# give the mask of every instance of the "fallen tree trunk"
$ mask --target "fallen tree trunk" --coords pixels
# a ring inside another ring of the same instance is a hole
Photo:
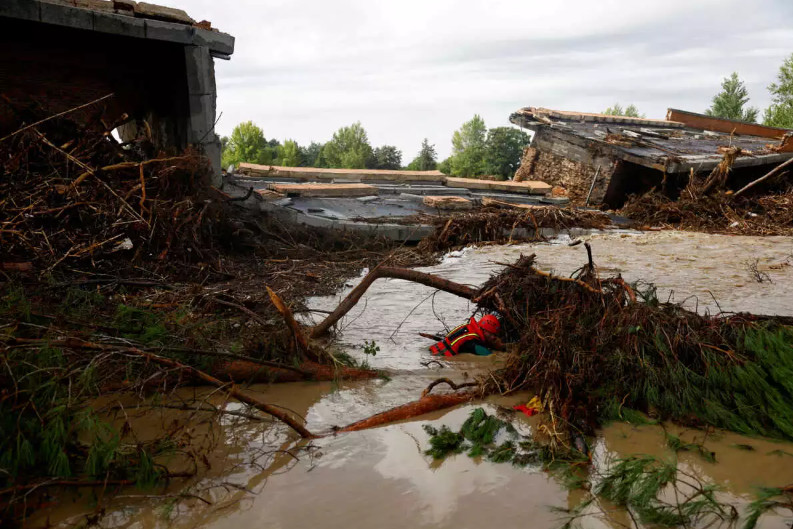
[[[407,269],[400,268],[382,267],[378,266],[369,273],[350,293],[328,317],[312,329],[310,336],[316,338],[323,335],[337,322],[352,309],[375,280],[383,278],[401,279],[418,283],[434,288],[471,300],[477,293],[479,289],[444,279],[434,275]]]
[[[256,363],[245,361],[230,361],[216,364],[211,371],[217,378],[249,383],[272,383],[291,382],[307,380],[325,381],[342,380],[360,380],[377,378],[382,376],[376,371],[343,366],[333,366],[307,361],[300,364],[300,372],[279,367],[262,366]]]
[[[478,395],[470,391],[465,393],[435,395],[429,394],[424,396],[418,400],[397,407],[356,422],[338,430],[338,432],[349,432],[363,430],[385,425],[399,421],[413,418],[430,412],[455,406],[472,400]]]
[[[239,401],[249,405],[282,421],[295,431],[303,438],[315,438],[316,436],[309,431],[294,417],[284,410],[265,403],[254,397],[238,389],[233,383],[230,385],[202,371],[174,360],[162,357],[136,349],[128,349],[123,352],[136,354],[158,364],[179,369],[195,377],[200,379]]]

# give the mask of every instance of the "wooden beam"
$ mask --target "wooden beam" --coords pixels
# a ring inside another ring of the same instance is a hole
[[[377,195],[378,191],[376,187],[364,184],[326,184],[303,183],[299,184],[269,184],[270,190],[292,197],[357,197]]]
[[[776,139],[781,140],[790,130],[731,120],[704,115],[670,108],[667,112],[667,120],[680,122],[691,128],[731,134],[748,135]]]
[[[517,182],[509,180],[507,181],[495,181],[466,178],[446,177],[446,186],[453,188],[457,188],[500,191],[512,192],[526,194],[533,194],[544,195],[551,192],[551,186],[545,182],[537,181],[527,181]]]

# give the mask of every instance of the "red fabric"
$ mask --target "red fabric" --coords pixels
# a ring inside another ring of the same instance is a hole
[[[533,408],[529,408],[525,405],[517,405],[512,407],[515,410],[520,411],[526,415],[526,416],[530,417],[538,413],[538,411],[537,410]]]
[[[459,326],[451,331],[444,339],[429,347],[433,355],[438,355],[442,353],[446,356],[453,356],[460,353],[459,351],[463,344],[476,339],[484,342],[484,333],[477,323],[473,316],[467,324]],[[477,336],[468,336],[461,338],[456,338],[467,334],[474,334]]]

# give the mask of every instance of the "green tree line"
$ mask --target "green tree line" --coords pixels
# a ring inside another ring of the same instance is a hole
[[[722,80],[721,89],[712,99],[711,106],[705,110],[705,114],[716,117],[753,123],[757,123],[760,113],[760,109],[748,105],[750,98],[746,87],[736,71]],[[777,80],[768,86],[768,90],[771,96],[771,104],[764,110],[762,123],[768,126],[793,129],[793,54],[782,63],[777,76]],[[618,103],[603,112],[604,114],[643,118],[637,107],[632,104],[624,108]]]
[[[465,177],[492,175],[501,178],[511,178],[519,166],[523,150],[530,143],[530,136],[515,127],[499,127],[488,129],[480,115],[475,115],[451,135],[452,155],[439,163],[435,147],[425,138],[418,153],[405,167],[402,162],[402,152],[393,145],[372,146],[360,121],[338,129],[326,143],[311,142],[307,145],[299,145],[295,140],[267,140],[262,129],[250,121],[237,125],[229,137],[222,137],[223,151],[222,162],[224,167],[242,162],[268,165],[317,167],[321,168],[439,170],[446,174]],[[759,109],[749,106],[748,91],[736,72],[723,80],[720,91],[713,97],[711,106],[705,111],[707,115],[755,123],[759,116]],[[763,124],[783,128],[793,128],[793,54],[781,65],[776,81],[768,86],[773,101],[763,114]],[[644,118],[644,116],[633,103],[625,107],[617,103],[605,110],[605,114]]]
[[[519,165],[523,149],[530,142],[530,136],[513,127],[499,127],[488,130],[480,116],[476,115],[452,135],[453,155],[439,164],[435,147],[425,138],[418,153],[412,161],[403,168],[401,151],[394,146],[386,145],[374,148],[370,144],[366,131],[359,122],[338,129],[327,143],[312,142],[306,146],[300,146],[295,140],[287,140],[280,144],[277,140],[267,140],[262,129],[250,121],[238,124],[229,137],[220,138],[223,146],[222,165],[226,167],[242,162],[293,167],[301,166],[326,168],[412,170],[422,171],[439,169],[447,174],[466,177],[493,175],[503,178],[510,178]]]

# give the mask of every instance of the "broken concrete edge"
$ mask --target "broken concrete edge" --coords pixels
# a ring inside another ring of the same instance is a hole
[[[271,215],[279,221],[285,223],[290,223],[319,228],[353,232],[378,237],[383,237],[396,241],[412,243],[416,243],[434,232],[434,226],[421,224],[412,226],[396,224],[378,224],[336,219],[329,219],[312,215],[267,201],[257,193],[252,193],[246,200],[237,202],[237,204],[254,211],[259,211]],[[224,178],[222,187],[218,190],[233,198],[241,198],[247,196],[248,188],[241,186],[228,178]]]
[[[0,5],[0,16],[14,19],[31,21],[83,30],[88,30],[135,38],[141,38],[208,47],[214,54],[229,55],[233,53],[235,41],[233,36],[220,32],[173,22],[144,18],[139,18],[124,14],[118,14],[111,11],[101,11],[40,0],[1,0]]]

